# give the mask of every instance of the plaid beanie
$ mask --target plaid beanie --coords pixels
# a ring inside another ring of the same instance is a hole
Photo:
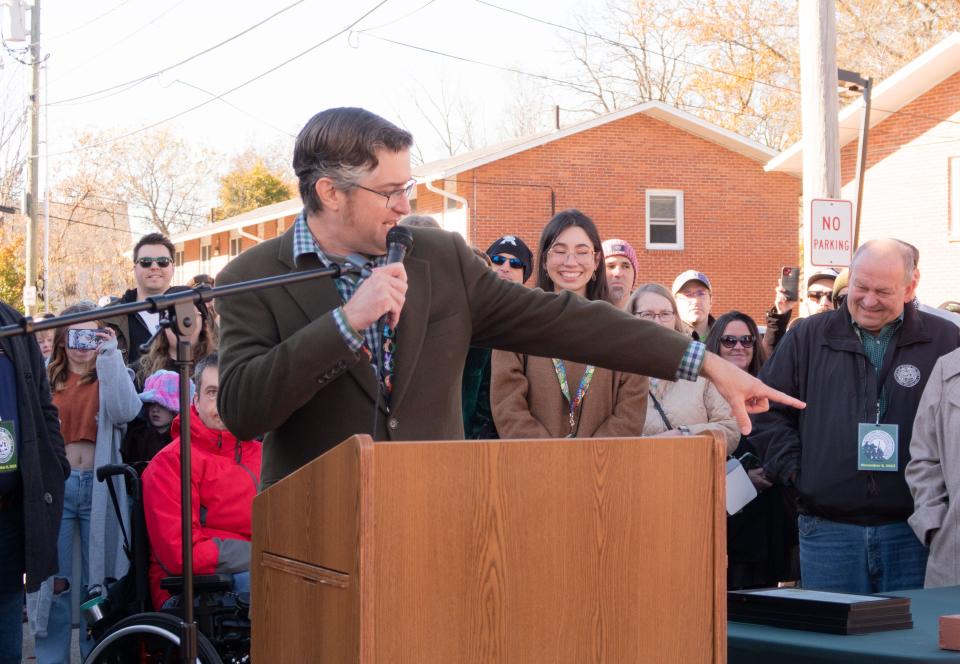
[[[485,253],[492,258],[495,255],[506,253],[516,257],[523,263],[523,281],[526,282],[529,278],[532,272],[532,252],[520,238],[512,235],[505,235],[493,242]]]
[[[627,241],[620,239],[614,238],[603,241],[602,246],[604,258],[619,256],[626,257],[632,265],[634,273],[633,282],[630,287],[631,289],[635,286],[639,270],[636,253],[633,247]]]

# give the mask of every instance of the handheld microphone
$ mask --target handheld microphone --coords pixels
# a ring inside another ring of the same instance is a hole
[[[414,242],[412,234],[408,228],[401,226],[395,226],[388,231],[386,241],[388,249],[387,258],[387,263],[402,262],[409,251],[413,248]]]

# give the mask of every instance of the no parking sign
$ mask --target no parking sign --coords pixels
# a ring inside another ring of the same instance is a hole
[[[846,200],[815,199],[811,200],[811,213],[810,226],[811,230],[810,261],[813,266],[842,268],[849,266],[852,260],[853,246],[852,203]]]

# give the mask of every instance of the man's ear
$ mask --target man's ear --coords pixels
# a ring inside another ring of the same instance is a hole
[[[333,181],[329,178],[319,178],[315,184],[315,191],[324,209],[339,210],[345,199],[345,193],[335,187]]]

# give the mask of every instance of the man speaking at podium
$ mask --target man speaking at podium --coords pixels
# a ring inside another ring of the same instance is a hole
[[[387,263],[387,233],[410,209],[408,197],[414,185],[410,163],[411,134],[361,108],[328,109],[311,118],[296,140],[293,163],[305,209],[288,231],[241,254],[218,275],[218,286],[342,263],[347,255],[359,254],[376,264],[369,277],[314,280],[218,299],[221,322],[221,379],[218,410],[230,430],[243,440],[265,433],[262,470],[263,487],[271,485],[355,433],[372,433],[375,440],[439,440],[463,438],[460,389],[464,360],[470,344],[557,358],[671,380],[708,376],[731,404],[742,429],[749,431],[748,413],[766,410],[771,399],[801,408],[802,403],[772,389],[705,350],[703,344],[652,323],[636,319],[605,302],[590,302],[571,293],[545,293],[501,280],[477,258],[459,235],[435,229],[412,229],[414,246],[402,262]]]

